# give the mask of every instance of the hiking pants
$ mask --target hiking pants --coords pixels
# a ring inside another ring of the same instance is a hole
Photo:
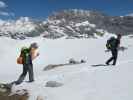
[[[105,63],[108,64],[112,61],[113,61],[113,65],[115,65],[117,60],[118,52],[118,50],[117,49],[113,49],[111,50],[112,56],[112,57]]]
[[[33,65],[31,64],[23,64],[23,71],[19,78],[16,82],[16,84],[18,84],[22,83],[24,79],[26,77],[27,71],[29,74],[29,82],[35,81],[34,80],[34,76],[33,69]]]

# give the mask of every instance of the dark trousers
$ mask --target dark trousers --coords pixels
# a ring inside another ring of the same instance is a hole
[[[27,73],[29,73],[29,82],[35,81],[34,80],[34,76],[33,69],[33,65],[31,64],[23,64],[23,71],[19,78],[15,83],[18,84],[22,83],[24,79],[25,78]]]
[[[112,61],[113,61],[113,65],[115,65],[117,60],[118,52],[118,50],[117,49],[113,49],[111,50],[112,56],[111,58],[107,60],[106,64],[108,64]]]

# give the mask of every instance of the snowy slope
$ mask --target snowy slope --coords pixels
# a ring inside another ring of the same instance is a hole
[[[133,39],[125,36],[122,40],[122,45],[127,47],[128,49],[123,52],[119,52],[118,62],[116,66],[110,66],[92,67],[91,64],[101,64],[105,62],[109,57],[111,53],[105,53],[105,49],[106,38],[110,36],[107,35],[102,38],[96,39],[65,39],[63,38],[55,40],[44,39],[40,37],[34,38],[27,40],[22,41],[5,38],[0,38],[0,44],[1,48],[0,51],[1,55],[0,60],[0,64],[1,68],[0,73],[0,82],[10,82],[16,80],[22,71],[22,66],[16,64],[16,59],[19,54],[20,48],[25,45],[27,46],[34,41],[34,42],[38,42],[40,55],[34,62],[35,82],[29,83],[24,82],[20,85],[13,87],[13,91],[20,89],[28,89],[30,93],[30,97],[29,100],[36,100],[37,96],[42,96],[46,100],[133,100],[133,94],[132,96],[133,88],[132,86],[133,82],[133,58],[132,54],[133,48]],[[66,63],[71,57],[77,60],[84,59],[88,62],[86,63],[77,65],[65,66],[60,67],[47,71],[43,71],[44,67],[45,67],[49,64],[59,64]],[[61,83],[62,85],[58,87],[47,87],[45,86],[48,81],[55,81]]]

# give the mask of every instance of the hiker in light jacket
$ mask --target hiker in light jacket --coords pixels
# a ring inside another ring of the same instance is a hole
[[[23,65],[23,71],[21,75],[20,76],[16,82],[15,80],[15,84],[19,84],[23,82],[23,81],[26,76],[26,75],[28,71],[29,77],[29,82],[33,82],[34,80],[33,65],[32,61],[37,57],[39,56],[39,53],[35,53],[38,48],[38,47],[37,43],[32,43],[29,48],[25,47],[24,46],[21,50],[21,53],[17,61],[18,63]]]

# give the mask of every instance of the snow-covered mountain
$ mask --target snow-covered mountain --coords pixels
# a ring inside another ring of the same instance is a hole
[[[22,17],[16,20],[0,20],[0,35],[3,36],[7,36],[11,37],[15,39],[24,39],[27,37],[31,37],[40,36],[40,35],[46,38],[59,38],[64,36],[67,38],[84,38],[95,37],[95,35],[103,36],[104,33],[107,32],[115,34],[120,33],[124,35],[131,34],[133,33],[133,17],[131,16],[110,16],[103,13],[97,11],[85,10],[69,9],[71,10],[65,10],[54,13],[45,20],[39,21],[36,19],[34,19],[34,20],[28,17]]]
[[[16,20],[0,20],[0,36],[4,36],[13,38],[14,39],[25,39],[27,37],[31,37],[40,35],[37,29],[39,25],[38,25],[37,21],[35,24],[35,21],[32,19],[28,17],[22,17]],[[37,32],[36,33],[36,34],[33,33]]]
[[[55,29],[58,34],[59,32],[61,36],[65,33],[65,35],[79,38],[82,37],[93,37],[96,35],[94,34],[102,36],[105,32],[107,32],[115,34],[120,33],[124,35],[131,34],[133,33],[133,17],[131,16],[122,16],[124,17],[118,16],[110,16],[103,13],[97,11],[85,10],[69,9],[71,10],[66,10],[58,12],[55,13],[48,18],[47,23],[48,28],[46,29],[51,30],[53,30],[53,26],[55,28],[54,32],[53,33],[54,35]],[[57,31],[61,30],[60,31],[60,32]],[[51,28],[52,26],[52,29]],[[52,35],[52,32],[51,33]]]

